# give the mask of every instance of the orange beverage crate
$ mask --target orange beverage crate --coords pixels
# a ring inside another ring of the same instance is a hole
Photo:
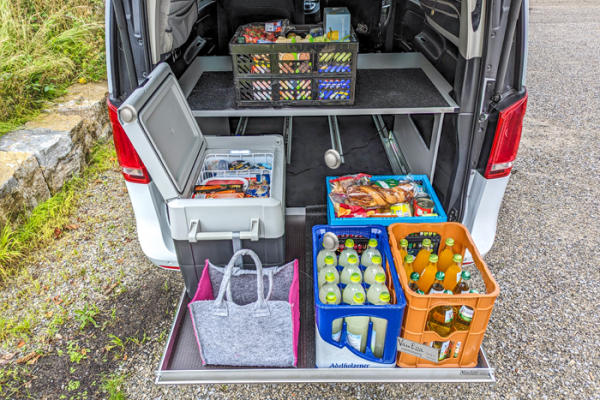
[[[492,312],[494,303],[499,293],[499,287],[474,244],[473,240],[465,226],[459,223],[450,222],[446,223],[403,224],[399,223],[393,224],[388,227],[390,245],[400,281],[404,291],[407,303],[401,333],[401,338],[428,345],[434,341],[444,342],[451,341],[450,356],[437,364],[405,353],[398,353],[397,360],[397,365],[401,367],[412,367],[441,368],[464,367],[468,368],[477,366],[478,353]],[[399,241],[414,232],[435,232],[441,236],[441,245],[445,242],[446,238],[453,238],[455,242],[454,249],[464,257],[467,248],[486,285],[486,294],[444,295],[440,294],[430,295],[419,295],[408,288],[408,278],[404,270],[399,249]],[[432,309],[438,306],[447,304],[455,306],[468,305],[475,311],[469,330],[463,332],[454,330],[447,338],[440,337],[436,332],[426,330],[427,317]],[[460,342],[458,354],[454,357],[456,346]]]

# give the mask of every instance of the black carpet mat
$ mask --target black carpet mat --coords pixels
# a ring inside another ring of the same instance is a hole
[[[355,105],[343,107],[352,109],[381,108],[385,114],[385,109],[424,107],[448,107],[449,105],[424,72],[420,69],[365,69],[357,71],[355,91]],[[188,97],[188,102],[192,110],[222,110],[235,108],[235,94],[233,72],[204,72]],[[340,106],[326,106],[334,108],[340,108]]]
[[[338,169],[333,170],[324,165],[324,155],[327,150],[332,148],[328,119],[324,117],[294,117],[293,122],[292,149],[291,164],[287,166],[286,197],[287,207],[301,207],[326,204],[326,188],[325,177],[365,172],[374,175],[391,175],[392,171],[372,117],[368,116],[355,116],[349,117],[343,116],[337,118],[345,161]],[[391,119],[385,118],[391,123]]]

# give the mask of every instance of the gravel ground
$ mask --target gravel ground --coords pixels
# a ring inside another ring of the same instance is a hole
[[[600,119],[594,110],[600,110],[599,43],[597,38],[600,5],[593,1],[532,0],[530,4],[529,103],[520,151],[501,211],[495,245],[485,260],[502,288],[484,342],[491,364],[496,367],[496,384],[408,384],[222,385],[163,387],[154,386],[154,373],[165,344],[158,335],[171,324],[174,294],[182,291],[182,282],[174,272],[157,270],[145,259],[135,238],[133,215],[119,173],[109,171],[104,183],[92,187],[89,198],[82,202],[83,217],[88,220],[40,258],[39,273],[48,277],[50,288],[43,298],[66,293],[80,308],[84,301],[98,303],[101,309],[108,310],[128,296],[117,293],[138,288],[142,279],[149,286],[157,288],[168,281],[170,306],[150,333],[151,340],[139,346],[128,346],[129,358],[117,365],[114,371],[128,375],[124,388],[130,399],[311,398],[389,398],[440,399],[444,398],[539,399],[600,398],[600,325],[596,300],[599,296],[600,280],[596,249],[600,244],[598,151],[600,138],[596,135]],[[58,266],[73,278],[82,267],[91,272],[76,279],[53,276],[51,265]],[[118,280],[113,297],[103,295],[103,287]],[[64,256],[76,249],[81,252],[75,262],[64,262]],[[144,314],[143,308],[129,306],[133,319]],[[73,328],[65,327],[61,336],[73,335]],[[1,296],[12,296],[15,292],[5,292]]]

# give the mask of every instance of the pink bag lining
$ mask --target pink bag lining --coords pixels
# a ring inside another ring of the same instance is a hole
[[[297,367],[298,357],[297,351],[299,339],[300,323],[299,298],[299,275],[298,262],[297,258],[294,262],[294,273],[292,282],[290,288],[289,297],[288,301],[291,307],[291,311],[293,328],[293,348],[295,360],[293,365]],[[202,351],[197,333],[193,316],[190,309],[191,304],[197,301],[201,301],[214,300],[212,284],[210,280],[209,269],[209,261],[207,258],[198,286],[195,296],[188,305],[188,307],[194,328],[194,332],[199,349],[203,364],[203,365],[207,364],[202,356]]]

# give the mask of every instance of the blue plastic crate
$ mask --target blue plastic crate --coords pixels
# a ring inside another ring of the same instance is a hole
[[[375,217],[365,218],[336,218],[333,203],[329,197],[331,190],[329,181],[339,177],[326,177],[327,193],[327,216],[329,225],[347,226],[366,225],[377,225],[388,226],[394,223],[434,223],[447,222],[447,216],[427,176],[425,175],[410,175],[413,180],[422,182],[423,187],[434,203],[434,212],[439,216],[403,217],[387,217],[379,218]],[[404,180],[408,177],[405,175],[380,175],[371,177],[371,181],[378,180],[391,179]]]
[[[406,305],[406,300],[404,296],[392,257],[386,228],[382,226],[345,227],[321,226],[313,226],[313,267],[316,320],[318,332],[323,341],[330,345],[341,349],[345,347],[362,360],[366,360],[372,363],[387,364],[395,364],[396,356],[397,337],[399,336]],[[337,235],[354,235],[377,239],[378,243],[378,250],[382,253],[383,262],[392,278],[390,294],[396,303],[385,306],[377,306],[367,303],[363,306],[355,306],[343,304],[336,305],[322,304],[319,298],[317,264],[317,256],[322,247],[323,236],[327,232],[331,232]],[[372,331],[371,322],[368,334],[366,353],[362,353],[346,344],[346,328],[344,322],[340,343],[332,340],[332,324],[335,319],[357,315],[383,318],[388,320],[384,350],[382,358],[376,358],[371,351],[370,346]]]

